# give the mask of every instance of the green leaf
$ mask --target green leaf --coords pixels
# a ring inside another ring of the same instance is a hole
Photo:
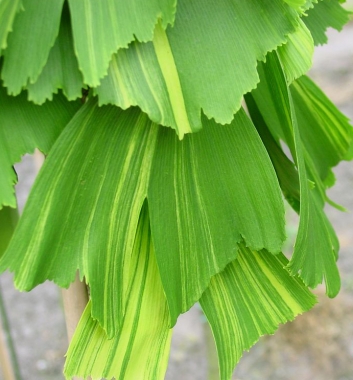
[[[0,0],[0,57],[1,55],[1,50],[6,49],[7,45],[7,39],[8,33],[12,31],[12,26],[17,12],[19,12],[21,8],[21,0]]]
[[[67,126],[50,153],[39,174],[27,203],[17,230],[17,234],[0,267],[15,270],[15,284],[19,289],[28,290],[47,279],[51,279],[61,286],[66,288],[73,281],[77,268],[90,286],[93,304],[92,311],[93,318],[98,320],[106,331],[109,339],[116,334],[125,311],[126,297],[131,253],[141,208],[147,193],[147,183],[153,150],[158,130],[157,126],[151,126],[150,120],[136,109],[131,109],[124,113],[116,107],[98,107],[94,99],[83,106]],[[50,249],[51,255],[47,254]]]
[[[54,92],[56,94],[58,89],[62,89],[64,94],[68,100],[74,100],[82,96],[82,88],[84,87],[82,75],[78,68],[78,64],[73,45],[69,11],[65,3],[63,11],[59,33],[58,37],[49,55],[48,60],[36,82],[27,85],[28,95],[28,99],[38,104],[43,104],[47,99],[52,100]]]
[[[21,289],[28,290],[47,279],[53,280],[61,286],[67,287],[74,278],[77,268],[90,285],[92,301],[92,315],[106,331],[108,338],[113,337],[119,329],[125,312],[130,258],[141,208],[146,196],[150,206],[151,226],[158,264],[171,315],[171,324],[174,324],[178,315],[192,306],[205,290],[211,277],[236,258],[237,242],[244,238],[248,245],[257,249],[265,248],[278,253],[284,240],[284,211],[279,186],[268,156],[253,126],[243,111],[239,112],[231,125],[222,127],[204,118],[205,131],[188,136],[180,143],[174,131],[157,126],[136,108],[123,111],[114,106],[98,107],[93,99],[86,103],[66,128],[51,151],[35,183],[14,238],[0,265],[1,270],[8,268],[15,273],[15,284]]]
[[[120,0],[69,0],[70,11],[72,20],[75,48],[79,63],[79,67],[83,74],[85,83],[92,87],[99,85],[101,78],[106,75],[107,71],[112,55],[122,48],[127,48],[129,43],[136,39],[141,42],[151,41],[153,37],[153,31],[158,19],[160,19],[164,29],[174,21],[174,17],[176,4],[176,0],[132,0],[128,1]]]
[[[53,102],[46,103],[42,106],[37,106],[28,102],[24,93],[16,97],[7,96],[5,88],[0,87],[0,175],[0,208],[4,205],[16,208],[16,201],[13,187],[17,180],[16,174],[12,167],[15,163],[20,161],[22,156],[26,153],[33,153],[35,148],[39,148],[42,152],[47,153],[67,123],[71,118],[81,104],[67,102],[63,96],[56,96]]]
[[[304,74],[309,70],[312,65],[312,60],[314,49],[314,42],[309,30],[305,25],[301,19],[300,24],[296,31],[288,36],[288,41],[285,45],[281,46],[277,50],[282,63],[287,80],[290,83]]]
[[[169,313],[159,274],[150,233],[149,220],[147,207],[144,207],[139,222],[131,258],[130,271],[126,312],[120,329],[115,337],[109,340],[103,329],[91,316],[91,301],[88,305],[81,319],[69,348],[64,371],[66,378],[70,379],[76,375],[84,378],[91,376],[96,379],[113,377],[118,380],[128,379],[163,380],[167,365],[172,331],[169,327]]]
[[[6,249],[12,236],[18,220],[18,210],[13,208],[7,207],[3,207],[5,208],[0,209],[0,257],[2,256]]]
[[[261,81],[258,87],[252,94],[261,113],[269,128],[275,137],[283,139],[289,146],[297,166],[299,174],[300,186],[300,219],[297,239],[295,244],[293,256],[288,266],[289,270],[293,275],[299,272],[306,285],[314,288],[325,278],[327,293],[331,298],[338,293],[340,286],[340,279],[336,264],[336,258],[337,240],[323,210],[322,205],[318,200],[317,192],[309,186],[309,179],[307,169],[308,162],[304,143],[301,138],[301,129],[297,121],[295,106],[293,102],[290,90],[287,86],[283,70],[276,54],[272,53],[267,56],[266,65],[259,66]]]
[[[257,252],[241,245],[237,259],[227,266],[225,270],[211,279],[210,285],[201,298],[200,303],[211,326],[216,343],[220,367],[220,380],[229,380],[237,363],[245,350],[249,349],[263,334],[273,334],[277,329],[279,324],[292,320],[298,315],[310,309],[316,302],[315,298],[297,277],[291,277],[284,267],[288,261],[283,254],[273,255],[265,251]]]
[[[201,130],[201,108],[208,118],[213,118],[221,124],[230,123],[235,113],[240,109],[243,94],[254,88],[259,80],[256,68],[258,60],[264,60],[267,52],[286,42],[287,35],[295,31],[299,22],[299,17],[296,11],[281,0],[275,0],[265,4],[261,0],[221,1],[196,0],[192,2],[185,0],[180,0],[174,26],[164,31],[163,27],[157,25],[153,41],[146,44],[134,43],[126,50],[121,50],[113,56],[107,76],[97,91],[101,104],[111,103],[126,108],[132,105],[138,105],[155,122],[175,129],[181,139],[185,133]]]
[[[328,39],[326,35],[326,30],[330,27],[340,31],[345,24],[349,21],[349,15],[351,14],[340,5],[340,1],[336,0],[321,0],[311,9],[307,13],[307,17],[303,17],[303,20],[309,29],[314,40],[315,45],[322,45],[327,43]]]
[[[35,82],[39,76],[48,58],[50,50],[53,45],[58,34],[61,14],[64,0],[22,0],[24,11],[19,13],[16,18],[13,27],[13,32],[9,35],[8,42],[8,46],[4,53],[5,58],[2,73],[2,78],[4,82],[4,86],[8,88],[8,93],[12,95],[16,95],[20,93],[21,89],[29,83]]]
[[[173,325],[179,313],[187,310],[199,299],[212,276],[222,270],[231,261],[235,259],[239,242],[244,238],[246,244],[254,249],[266,248],[275,253],[280,252],[284,238],[284,211],[277,179],[270,161],[255,129],[242,109],[236,115],[230,126],[221,126],[203,117],[203,130],[196,134],[188,135],[181,143],[173,132],[166,129],[160,131],[153,163],[148,195],[151,219],[151,225],[158,263],[170,310]]]

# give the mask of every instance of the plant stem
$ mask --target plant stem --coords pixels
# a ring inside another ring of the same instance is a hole
[[[5,380],[20,380],[22,379],[15,349],[11,334],[10,325],[8,319],[0,285],[0,311],[2,326],[0,326],[0,358],[1,366]]]
[[[67,332],[69,342],[70,342],[74,334],[76,328],[83,312],[87,304],[88,300],[88,296],[87,287],[85,282],[81,282],[79,277],[79,273],[77,272],[75,280],[68,289],[63,289],[62,292]],[[73,380],[77,380],[80,378],[74,377]]]

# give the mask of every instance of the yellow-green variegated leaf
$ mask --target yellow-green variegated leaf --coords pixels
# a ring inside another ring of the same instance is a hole
[[[264,147],[252,124],[242,109],[236,114],[232,124],[222,127],[203,117],[203,131],[187,136],[181,143],[173,131],[162,128],[159,135],[148,191],[152,232],[160,271],[170,310],[173,325],[179,313],[186,311],[197,301],[207,286],[210,278],[221,270],[236,257],[239,242],[244,239],[247,245],[255,249],[261,249],[265,247],[270,251],[276,253],[280,251],[284,237],[283,230],[284,222],[282,201],[276,176]]]
[[[21,0],[1,0],[0,3],[0,57],[3,49],[7,48],[7,36],[12,30],[13,21],[14,21],[16,13],[21,9]]]
[[[204,130],[179,141],[174,131],[155,125],[135,107],[124,112],[115,106],[98,107],[94,99],[86,103],[64,131],[51,151],[35,183],[14,238],[0,265],[1,270],[8,268],[15,273],[15,283],[19,288],[28,290],[47,279],[53,280],[61,286],[68,286],[78,269],[90,285],[92,301],[92,315],[105,330],[110,339],[119,330],[125,311],[131,253],[141,207],[147,196],[151,218],[151,226],[158,265],[173,324],[180,313],[190,308],[199,298],[208,285],[210,278],[236,258],[238,242],[243,238],[253,249],[265,248],[273,252],[279,252],[284,240],[284,210],[277,178],[265,149],[252,124],[243,111],[239,112],[230,126],[221,126],[204,118]]]
[[[307,26],[310,31],[316,45],[322,45],[327,43],[328,39],[326,35],[326,30],[330,27],[340,31],[345,24],[349,21],[349,17],[350,13],[341,6],[341,0],[320,0],[313,8],[308,10],[307,17],[303,17],[303,20]]]
[[[168,362],[171,335],[172,331],[169,327],[169,313],[154,253],[149,224],[148,209],[144,207],[141,214],[131,258],[126,312],[119,330],[113,339],[109,339],[99,323],[91,317],[91,301],[87,306],[78,326],[68,351],[64,372],[69,380],[75,375],[84,378],[90,376],[94,380],[98,380],[103,377],[109,379],[113,377],[117,380],[136,379],[151,380],[163,380]]]
[[[312,60],[314,49],[314,42],[310,32],[302,20],[300,20],[300,24],[296,31],[288,36],[288,40],[286,44],[278,48],[278,53],[282,63],[287,80],[290,83],[304,74],[309,70],[312,65]]]
[[[281,253],[275,256],[265,251],[257,252],[241,245],[237,259],[227,266],[225,270],[212,278],[209,286],[199,301],[211,327],[216,343],[219,360],[221,380],[230,380],[235,366],[245,350],[249,349],[262,335],[274,333],[280,324],[292,320],[298,315],[310,309],[316,302],[315,298],[297,277],[292,277],[285,268],[288,261]]]
[[[327,293],[331,298],[338,293],[340,286],[340,279],[336,263],[337,253],[337,240],[325,214],[316,189],[309,182],[310,167],[307,157],[306,143],[302,136],[302,125],[298,123],[296,113],[297,109],[291,95],[291,91],[287,86],[285,77],[280,62],[276,53],[270,53],[267,58],[266,64],[259,66],[261,80],[257,89],[251,93],[268,127],[276,138],[280,138],[288,144],[297,166],[300,184],[300,219],[298,233],[295,244],[293,256],[288,266],[293,275],[299,272],[301,277],[308,286],[315,287],[325,279]],[[316,138],[323,140],[319,132]]]
[[[5,88],[0,87],[0,210],[3,205],[16,208],[16,199],[14,193],[14,186],[17,181],[17,177],[13,167],[15,163],[20,161],[22,156],[26,153],[33,153],[35,148],[39,148],[42,152],[47,153],[67,123],[79,108],[80,104],[66,101],[63,96],[56,96],[52,102],[45,103],[43,106],[37,106],[28,102],[24,93],[16,97],[7,96]]]
[[[102,77],[106,75],[109,63],[113,54],[122,48],[128,48],[129,43],[136,39],[141,42],[151,41],[153,37],[153,31],[158,19],[160,19],[164,29],[174,21],[174,17],[176,4],[176,0],[131,0],[127,1],[121,0],[69,0],[70,11],[72,20],[75,48],[79,63],[80,70],[82,71],[85,83],[90,86],[95,87],[99,84]]]
[[[82,88],[84,87],[82,75],[78,68],[78,63],[74,51],[70,21],[70,14],[67,6],[65,3],[63,11],[59,33],[54,45],[50,52],[48,59],[40,75],[36,81],[27,85],[28,95],[28,99],[37,104],[41,104],[47,100],[52,100],[53,94],[58,92],[58,89],[61,89],[68,100],[74,100],[82,96]]]
[[[92,314],[105,329],[109,338],[113,337],[117,332],[125,311],[131,254],[141,208],[146,196],[151,162],[158,131],[158,126],[152,126],[150,120],[136,108],[123,112],[116,107],[98,107],[94,99],[84,105],[67,126],[48,156],[38,176],[25,208],[14,239],[2,261],[1,267],[15,271],[15,284],[19,289],[28,290],[47,279],[51,279],[64,288],[73,281],[78,268],[89,284],[93,303]]]
[[[1,76],[4,82],[4,86],[8,88],[8,93],[12,95],[17,95],[27,83],[32,83],[36,81],[44,66],[48,58],[50,50],[54,44],[56,38],[58,34],[62,9],[65,0],[21,0],[24,8],[17,16],[13,24],[13,32],[9,34],[8,41],[8,46],[4,53],[5,58]]]
[[[12,236],[14,230],[16,226],[18,219],[18,210],[13,208],[7,207],[3,207],[0,211],[0,258],[5,251]]]
[[[165,29],[159,23],[155,29],[153,41],[146,44],[135,42],[126,50],[121,50],[113,56],[107,76],[97,90],[101,104],[111,103],[126,108],[132,105],[138,105],[155,122],[175,129],[181,139],[184,134],[201,129],[201,108],[207,117],[212,118],[222,124],[230,123],[235,113],[240,108],[243,94],[254,88],[259,80],[256,68],[258,60],[264,60],[266,53],[286,42],[288,35],[296,30],[299,20],[299,15],[294,9],[280,0],[265,3],[261,0],[220,1],[198,0],[194,1],[179,0],[174,26]]]

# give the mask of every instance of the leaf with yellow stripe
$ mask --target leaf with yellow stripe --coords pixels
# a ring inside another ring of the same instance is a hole
[[[300,219],[298,233],[295,244],[293,256],[288,266],[289,270],[293,275],[299,272],[306,285],[314,288],[325,279],[327,293],[331,298],[338,293],[340,286],[340,279],[336,263],[337,255],[337,239],[323,209],[323,205],[316,189],[311,186],[309,180],[313,180],[311,167],[310,156],[307,149],[307,142],[303,130],[304,126],[297,120],[296,110],[300,115],[301,109],[296,106],[291,95],[291,89],[287,85],[281,64],[276,53],[270,53],[267,58],[266,64],[260,65],[259,70],[261,80],[259,86],[252,93],[257,106],[276,140],[280,138],[286,142],[290,149],[298,170],[300,186]],[[322,132],[317,131],[317,139],[323,140]]]
[[[163,380],[168,362],[170,344],[172,331],[169,327],[169,313],[159,274],[153,247],[149,224],[148,210],[145,206],[141,213],[131,258],[130,271],[126,312],[119,330],[113,339],[109,339],[99,323],[91,317],[91,301],[90,301],[80,321],[68,351],[64,372],[66,378],[70,379],[75,375],[84,378],[90,376],[94,379],[111,378],[118,380],[130,379]]]
[[[151,219],[151,225],[158,263],[171,314],[172,326],[180,313],[188,310],[200,297],[207,286],[210,278],[221,270],[236,257],[238,244],[244,238],[248,246],[257,249],[265,248],[275,253],[279,252],[285,239],[284,228],[284,211],[279,187],[275,173],[260,139],[245,112],[241,110],[236,114],[232,124],[221,127],[203,116],[203,131],[187,136],[180,142],[173,131],[162,128],[159,134],[157,147],[153,162],[148,197]]]
[[[256,252],[241,244],[237,259],[227,266],[225,270],[212,278],[208,288],[200,299],[200,303],[211,327],[216,343],[219,361],[221,380],[230,380],[236,364],[244,352],[257,342],[262,335],[274,333],[280,324],[292,320],[298,315],[312,308],[316,302],[315,298],[303,284],[299,277],[292,277],[284,267],[287,265],[288,261],[283,254],[273,255],[266,251]]]
[[[21,0],[24,8],[17,16],[13,24],[13,32],[9,34],[7,48],[4,52],[5,57],[1,76],[9,94],[14,95],[18,95],[27,84],[35,82],[39,76],[48,58],[50,50],[54,44],[59,31],[59,27],[64,0]]]
[[[14,195],[14,186],[17,181],[17,177],[13,167],[15,163],[20,161],[22,156],[26,153],[33,153],[35,148],[39,149],[47,154],[54,143],[61,132],[80,106],[80,104],[71,102],[67,102],[63,96],[59,95],[54,98],[53,102],[48,102],[41,106],[38,106],[28,102],[24,93],[16,97],[8,96],[4,88],[0,86],[0,198],[0,210],[3,205],[16,208],[16,199]]]
[[[35,183],[12,243],[0,264],[1,270],[9,269],[15,272],[15,283],[21,289],[28,290],[49,278],[65,288],[73,279],[78,268],[90,286],[92,301],[92,315],[106,331],[108,338],[113,337],[119,329],[125,310],[131,253],[141,207],[147,196],[151,218],[151,226],[158,264],[171,315],[172,326],[179,314],[189,309],[199,298],[208,285],[210,279],[236,257],[238,243],[242,238],[254,249],[266,248],[273,252],[279,252],[285,238],[284,227],[284,211],[280,190],[274,170],[258,135],[244,111],[238,112],[230,126],[221,126],[204,118],[205,130],[179,141],[174,131],[155,125],[136,108],[123,111],[114,106],[99,107],[94,98],[84,105],[68,125],[52,149]]]
[[[126,50],[120,50],[113,56],[107,76],[97,90],[101,104],[111,103],[124,108],[137,104],[154,122],[174,128],[181,139],[187,133],[201,129],[201,109],[208,118],[213,118],[220,124],[230,123],[234,116],[241,106],[243,94],[256,87],[259,80],[256,69],[257,61],[264,60],[267,52],[276,48],[287,41],[287,35],[294,32],[298,26],[299,16],[295,10],[281,0],[276,0],[266,3],[260,0],[243,0],[230,2],[226,0],[214,2],[206,0],[179,0],[174,26],[166,29],[158,23],[155,30],[153,41],[146,44],[134,43]]]
[[[82,71],[85,83],[92,87],[99,85],[100,81],[106,74],[112,55],[122,48],[128,48],[128,44],[136,39],[141,42],[151,41],[153,37],[153,31],[158,19],[160,19],[164,29],[174,21],[176,2],[175,0],[131,0],[127,1],[121,0],[69,0],[70,11],[72,20],[75,48],[79,63],[80,70]]]
[[[90,286],[93,305],[92,314],[106,330],[109,339],[116,334],[125,311],[130,261],[132,249],[141,208],[146,196],[151,161],[158,130],[157,126],[152,126],[150,120],[136,108],[123,112],[116,107],[98,107],[94,99],[84,105],[67,126],[50,153],[34,185],[18,227],[16,235],[1,263],[1,268],[15,271],[15,284],[19,289],[28,290],[47,279],[53,280],[62,287],[68,287],[73,280],[78,268]]]

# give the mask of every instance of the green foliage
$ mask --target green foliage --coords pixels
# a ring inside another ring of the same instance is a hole
[[[308,289],[324,281],[330,298],[339,292],[340,282],[337,265],[339,242],[323,210],[326,202],[338,207],[325,193],[334,183],[332,168],[344,159],[352,158],[352,129],[346,119],[305,74],[311,65],[314,44],[326,43],[325,31],[330,25],[340,30],[349,17],[337,0],[276,0],[166,1],[76,0],[21,0],[0,0],[0,209],[1,255],[15,226],[14,164],[37,147],[47,155],[9,246],[0,261],[0,271],[14,271],[16,287],[27,291],[48,279],[65,288],[74,280],[77,269],[90,288],[90,299],[68,351],[65,374],[69,379],[73,375],[125,379],[163,379],[167,364],[171,333],[178,316],[199,300],[210,324],[217,344],[221,380],[229,379],[240,356],[263,335],[273,333],[279,325],[310,309],[316,301]],[[281,252],[285,236],[283,196],[301,217],[292,257],[288,261]],[[289,148],[290,157],[284,152],[283,143]],[[246,111],[241,107],[245,97]]]

